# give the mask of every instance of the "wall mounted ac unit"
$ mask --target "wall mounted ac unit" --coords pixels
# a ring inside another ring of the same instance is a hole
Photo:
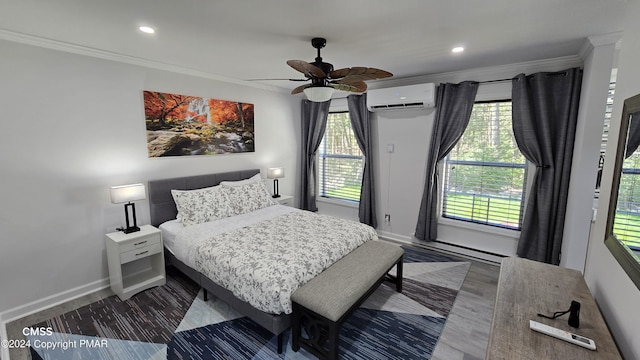
[[[404,86],[369,90],[367,93],[367,104],[369,111],[375,112],[378,111],[385,111],[397,109],[428,108],[435,106],[435,85],[432,83],[421,84]]]

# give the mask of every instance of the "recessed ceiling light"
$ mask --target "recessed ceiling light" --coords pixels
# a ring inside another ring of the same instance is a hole
[[[141,31],[148,34],[152,34],[156,32],[155,31],[153,28],[146,26],[140,26],[139,29]]]
[[[460,47],[461,46],[457,47],[454,47],[451,51],[454,53],[460,53],[464,51],[464,47]]]

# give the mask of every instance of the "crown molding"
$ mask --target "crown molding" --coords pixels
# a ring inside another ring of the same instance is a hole
[[[177,73],[202,78],[229,83],[251,87],[259,89],[284,93],[288,93],[288,90],[281,88],[239,79],[232,78],[175,65],[112,52],[74,44],[59,41],[26,34],[0,29],[0,39],[64,52],[107,60],[149,68]]]
[[[583,59],[586,59],[593,50],[595,48],[600,46],[611,45],[613,44],[618,51],[622,40],[622,32],[615,32],[613,33],[594,36],[590,36],[586,38],[578,52],[578,56]]]
[[[574,67],[582,67],[584,61],[577,55],[524,62],[458,71],[404,78],[383,80],[375,82],[371,82],[369,88],[372,89],[428,83],[435,83],[471,81],[488,81],[511,78],[521,73],[532,73],[546,71],[558,71]]]

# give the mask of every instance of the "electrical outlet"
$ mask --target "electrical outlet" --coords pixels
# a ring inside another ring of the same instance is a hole
[[[385,214],[385,222],[390,222],[390,214]]]

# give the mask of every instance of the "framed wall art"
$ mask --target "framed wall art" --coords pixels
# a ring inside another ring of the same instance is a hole
[[[254,152],[254,104],[177,94],[166,93],[144,90],[145,121],[147,132],[148,157],[182,156],[195,155],[211,155],[250,152]]]

